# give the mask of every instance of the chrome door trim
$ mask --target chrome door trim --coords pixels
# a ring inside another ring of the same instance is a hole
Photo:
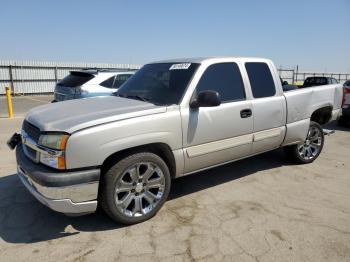
[[[257,132],[256,131],[253,135],[253,142],[261,141],[267,139],[281,136],[282,132],[282,128],[281,127],[277,127],[277,128],[270,129]]]
[[[176,176],[177,178],[180,177],[185,176],[203,171],[208,170],[213,168],[222,166],[228,164],[254,156],[262,154],[266,152],[269,152],[275,149],[280,148],[280,146],[275,147],[275,148],[262,151],[251,154],[238,158],[227,161],[213,165],[208,166],[203,168],[198,169],[188,172],[183,173]]]
[[[252,143],[253,139],[253,135],[251,134],[247,134],[249,135],[244,135],[226,139],[221,140],[207,143],[199,145],[192,146],[185,149],[186,152],[188,157],[191,158],[207,154],[216,152],[235,147]]]
[[[278,127],[276,128],[270,129],[257,132],[254,133],[221,140],[207,143],[193,146],[184,149],[188,157],[191,158],[203,155],[220,151],[227,149],[236,147],[268,139],[281,136],[283,131],[282,127]]]

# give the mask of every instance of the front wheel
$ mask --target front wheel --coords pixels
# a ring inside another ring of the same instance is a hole
[[[311,121],[308,133],[305,141],[301,144],[286,146],[284,149],[286,154],[288,158],[295,162],[299,164],[304,164],[313,162],[317,158],[321,152],[323,148],[324,142],[324,136],[322,127],[318,123]]]
[[[154,216],[162,206],[167,198],[170,190],[171,182],[171,178],[169,170],[165,162],[158,155],[148,152],[143,152],[131,155],[119,161],[107,171],[102,182],[100,203],[102,207],[109,216],[116,221],[123,224],[133,224],[142,222]]]

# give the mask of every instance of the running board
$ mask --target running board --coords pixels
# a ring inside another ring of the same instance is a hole
[[[335,130],[325,129],[323,129],[323,133],[324,135],[328,135],[328,136],[335,133]]]

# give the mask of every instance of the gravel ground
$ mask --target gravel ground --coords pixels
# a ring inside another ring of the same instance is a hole
[[[178,179],[173,182],[170,198],[158,214],[153,219],[137,225],[124,227],[114,223],[101,211],[88,216],[72,218],[52,211],[39,203],[28,193],[15,174],[15,163],[14,154],[3,145],[12,132],[19,129],[22,119],[16,118],[12,120],[0,119],[0,261],[176,261],[350,261],[350,129],[340,129],[336,126],[331,127],[337,129],[335,134],[327,138],[322,154],[314,163],[306,165],[292,165],[287,162],[281,150],[277,150],[221,167]]]

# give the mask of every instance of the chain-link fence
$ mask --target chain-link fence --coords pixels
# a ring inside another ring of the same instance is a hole
[[[99,69],[135,70],[140,68],[140,65],[122,64],[90,63],[72,63],[52,62],[30,61],[19,62],[17,61],[0,61],[0,94],[4,94],[6,85],[10,87],[13,94],[38,94],[53,93],[55,84],[67,75],[68,75],[70,71],[90,68]]]
[[[70,73],[68,71],[90,68],[103,69],[101,68],[128,70],[138,69],[141,65],[121,64],[91,63],[74,63],[52,62],[30,61],[0,61],[0,95],[5,93],[5,87],[9,86],[13,94],[38,94],[53,93],[55,84]],[[305,79],[310,76],[327,76],[335,78],[341,83],[350,78],[350,73],[330,73],[308,72],[300,72],[295,69],[283,69],[281,67],[278,71],[282,79],[291,84],[302,85]]]
[[[295,69],[280,69],[282,68],[278,69],[280,76],[283,80],[288,82],[289,84],[302,85],[304,81],[307,77],[318,76],[330,77],[334,78],[340,82],[338,83],[342,83],[350,79],[350,73],[337,73],[317,72],[301,72]]]

